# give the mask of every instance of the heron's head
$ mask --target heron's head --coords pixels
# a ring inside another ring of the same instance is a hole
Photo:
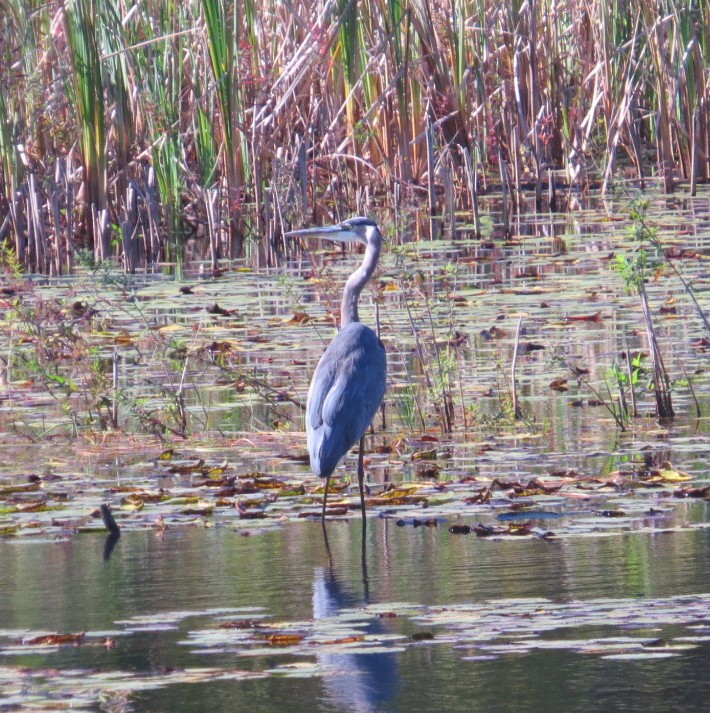
[[[368,217],[354,217],[336,225],[292,231],[284,234],[288,237],[318,238],[338,242],[359,242],[366,245],[371,244],[379,246],[382,237],[376,222]]]

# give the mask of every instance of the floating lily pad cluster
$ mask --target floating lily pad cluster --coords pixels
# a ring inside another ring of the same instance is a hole
[[[383,679],[396,675],[396,656],[404,656],[413,647],[446,645],[472,667],[483,661],[553,650],[623,661],[649,660],[679,656],[710,642],[710,594],[649,599],[599,599],[584,601],[557,602],[546,599],[502,599],[468,604],[431,606],[396,603],[337,609],[311,619],[288,621],[273,619],[266,610],[257,608],[164,612],[118,621],[114,632],[56,633],[0,630],[0,708],[43,710],[54,702],[73,709],[92,708],[96,703],[129,698],[139,692],[173,685],[250,680],[271,677],[322,677],[326,686],[346,679],[349,686],[372,687],[392,683]],[[110,650],[124,646],[129,637],[153,636],[170,630],[182,633],[181,645],[204,657],[206,665],[141,672],[116,669],[111,664]],[[92,649],[92,668],[55,668],[51,662],[68,647]],[[14,658],[40,654],[49,666],[30,669],[12,664]],[[210,666],[210,657],[223,663]]]
[[[23,476],[0,477],[0,536],[29,542],[40,538],[63,539],[104,529],[100,506],[108,506],[118,528],[125,530],[197,527],[228,527],[249,535],[296,520],[320,518],[324,481],[309,475],[300,455],[287,452],[279,456],[285,464],[281,475],[273,466],[268,472],[239,468],[227,458],[215,459],[208,454],[170,449],[137,459],[126,456],[119,468],[119,477],[99,479],[91,466],[85,473],[72,470],[66,461],[61,469]],[[366,502],[370,517],[390,518],[403,527],[440,527],[455,535],[471,535],[483,538],[543,538],[607,535],[632,531],[654,531],[707,526],[703,521],[686,517],[688,503],[709,502],[710,493],[703,480],[675,468],[670,462],[594,476],[575,469],[549,470],[548,475],[524,478],[494,477],[485,470],[476,475],[458,476],[449,451],[439,460],[434,449],[432,463],[439,469],[436,477],[370,484]],[[355,488],[346,477],[332,481],[327,513],[329,519],[346,519],[359,516],[359,499]],[[374,472],[382,471],[385,462],[393,469],[396,462],[418,464],[420,451],[408,456],[384,452],[370,456]]]

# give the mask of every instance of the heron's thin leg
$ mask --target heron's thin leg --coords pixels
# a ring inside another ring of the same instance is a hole
[[[326,523],[324,519],[322,519],[321,523],[325,547],[328,560],[328,566],[331,573],[333,569],[333,564],[331,552],[328,539]]]
[[[330,479],[330,475],[326,476],[326,481],[325,485],[323,502],[322,513],[322,522],[324,523],[325,521],[326,505],[329,486]]]
[[[357,472],[360,496],[362,517],[364,523],[366,515],[365,510],[364,487],[364,435],[360,438],[358,461],[358,470]]]
[[[361,563],[363,586],[364,599],[366,604],[369,604],[369,583],[367,565],[367,557],[366,552],[367,548],[366,537],[366,520],[363,520],[362,526],[361,545]],[[323,529],[325,530],[325,525]]]

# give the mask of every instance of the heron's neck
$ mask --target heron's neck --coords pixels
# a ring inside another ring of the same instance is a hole
[[[380,245],[373,242],[368,242],[365,252],[364,258],[359,268],[352,273],[348,279],[344,289],[341,307],[341,329],[350,323],[359,321],[358,310],[358,302],[360,294],[365,285],[371,277],[375,269],[380,253]]]

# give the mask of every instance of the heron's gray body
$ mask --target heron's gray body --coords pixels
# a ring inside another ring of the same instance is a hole
[[[311,466],[314,473],[322,477],[329,477],[347,452],[360,440],[372,421],[382,401],[385,390],[386,359],[384,347],[372,329],[359,322],[351,322],[338,333],[322,356],[314,374],[308,394],[307,407],[307,439]]]
[[[356,217],[333,226],[292,231],[289,236],[313,237],[342,242],[354,241],[365,245],[365,254],[361,265],[350,275],[344,288],[341,309],[341,329],[323,355],[314,373],[309,390],[306,411],[307,440],[311,466],[314,473],[326,479],[322,515],[324,520],[330,477],[338,464],[352,447],[359,441],[358,478],[362,514],[365,518],[363,452],[363,437],[383,399],[386,383],[386,360],[384,347],[373,330],[359,322],[358,303],[360,293],[374,272],[380,253],[382,237],[376,223],[367,217]]]

